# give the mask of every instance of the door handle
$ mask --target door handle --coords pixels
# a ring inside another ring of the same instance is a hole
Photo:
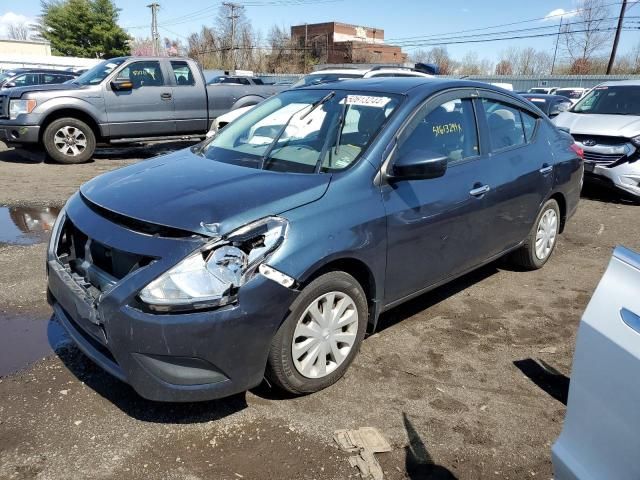
[[[545,175],[551,173],[553,170],[553,166],[552,166],[545,164],[544,164],[542,168],[538,171],[542,174]]]
[[[172,94],[170,93],[162,93],[161,95],[161,99],[166,100],[170,100],[172,98]]]
[[[640,317],[631,311],[625,308],[621,308],[620,315],[624,323],[638,333],[640,333]]]
[[[471,190],[470,190],[469,194],[472,196],[479,197],[485,194],[490,191],[490,189],[489,185],[483,185],[485,186],[478,187]]]

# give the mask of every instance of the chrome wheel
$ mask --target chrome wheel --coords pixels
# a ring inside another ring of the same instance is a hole
[[[54,136],[54,144],[57,150],[65,155],[72,156],[78,156],[87,148],[87,139],[85,134],[79,129],[72,126],[64,126],[57,131]]]
[[[306,309],[298,320],[294,331],[291,349],[295,368],[303,376],[309,378],[322,378],[336,370],[345,360],[351,351],[356,339],[358,331],[358,312],[354,300],[348,295],[342,292],[334,291],[322,295],[314,300]]]
[[[548,209],[543,214],[538,224],[535,243],[535,249],[536,255],[539,260],[545,260],[551,252],[555,243],[558,230],[558,217],[554,209]]]

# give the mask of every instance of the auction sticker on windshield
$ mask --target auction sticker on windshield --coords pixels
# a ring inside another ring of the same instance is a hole
[[[346,105],[369,106],[374,107],[381,108],[385,107],[392,99],[388,97],[377,96],[357,95],[347,95],[346,100]]]

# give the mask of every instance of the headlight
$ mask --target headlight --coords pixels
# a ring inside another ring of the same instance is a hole
[[[631,139],[631,143],[637,147],[640,147],[640,135],[637,136],[632,138]]]
[[[9,105],[9,115],[11,120],[16,119],[18,115],[31,113],[35,108],[37,104],[36,100],[32,99],[26,100],[10,100]]]
[[[234,301],[237,290],[252,277],[261,263],[282,244],[285,239],[288,225],[287,221],[279,217],[267,217],[236,230],[224,238],[195,252],[145,287],[139,294],[140,299],[154,310],[165,311],[175,308],[179,309],[204,308],[225,305]]]

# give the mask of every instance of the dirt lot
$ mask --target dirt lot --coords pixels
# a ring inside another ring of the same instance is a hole
[[[323,392],[302,398],[285,398],[265,385],[230,399],[200,404],[157,404],[140,399],[131,389],[100,370],[74,348],[59,340],[59,331],[45,302],[44,243],[0,245],[0,367],[23,363],[41,356],[49,344],[58,345],[57,353],[0,379],[0,479],[124,478],[213,479],[333,479],[356,478],[356,472],[330,440],[335,429],[375,426],[391,441],[393,452],[377,455],[389,479],[551,478],[550,446],[561,430],[576,329],[580,316],[608,262],[613,247],[619,243],[640,250],[637,222],[640,207],[618,201],[614,195],[592,189],[559,241],[554,257],[540,272],[518,272],[499,261],[383,315],[381,331],[365,340],[359,356],[343,380]],[[0,147],[0,206],[59,206],[82,182],[100,173],[158,153],[158,148],[101,153],[95,162],[73,167],[30,162]],[[560,375],[545,374],[538,359],[556,369]]]

